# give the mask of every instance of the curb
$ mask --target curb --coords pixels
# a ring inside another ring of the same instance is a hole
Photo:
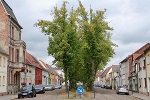
[[[141,98],[134,95],[129,95],[132,96],[141,100],[145,100]]]

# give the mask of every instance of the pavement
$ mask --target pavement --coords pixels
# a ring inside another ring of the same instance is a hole
[[[140,99],[143,100],[150,100],[150,96],[147,96],[147,95],[135,92],[134,91],[132,95],[132,92],[130,92],[130,95]]]
[[[147,95],[135,92],[134,91],[132,95],[132,92],[130,92],[130,96],[132,96],[139,99],[144,100],[150,100],[150,96],[147,96]],[[17,99],[17,95],[16,94],[14,95],[10,95],[0,96],[0,100],[15,100],[16,97]],[[76,99],[80,99],[81,100],[80,98],[76,98]],[[100,97],[98,95],[96,97]],[[84,100],[83,97],[82,100]],[[97,100],[99,100],[98,98]],[[102,93],[102,95],[103,95],[103,94]],[[96,99],[97,98],[95,98],[95,99]],[[68,99],[67,98],[67,100],[68,100]],[[86,100],[86,99],[85,98],[85,100]]]
[[[13,99],[17,98],[17,94],[13,94],[15,95],[8,95],[0,96],[0,100],[15,100]]]

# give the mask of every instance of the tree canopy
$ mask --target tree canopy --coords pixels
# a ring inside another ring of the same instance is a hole
[[[113,29],[113,28],[109,26],[107,21],[105,19],[105,15],[106,9],[102,10],[93,11],[91,7],[89,12],[85,9],[80,0],[79,2],[78,0],[79,6],[77,9],[72,8],[68,11],[66,7],[68,2],[64,1],[61,8],[55,7],[51,14],[53,16],[53,20],[49,21],[45,20],[39,20],[35,25],[40,28],[43,33],[48,36],[49,45],[47,49],[48,50],[48,54],[54,57],[56,59],[52,62],[55,64],[59,67],[62,68],[65,74],[65,80],[66,90],[67,88],[67,81],[69,80],[71,90],[72,89],[76,89],[77,85],[76,84],[78,81],[83,82],[85,89],[92,90],[93,90],[93,84],[95,77],[96,73],[99,69],[103,69],[103,68],[114,54],[115,54],[113,47],[113,46],[117,46],[111,40],[111,36],[110,31],[114,30]]]

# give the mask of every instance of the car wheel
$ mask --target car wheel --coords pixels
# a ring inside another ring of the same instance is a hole
[[[33,96],[36,97],[36,94]]]
[[[42,92],[45,93],[45,91]]]
[[[31,94],[32,99],[34,96],[34,94]]]
[[[126,93],[126,95],[129,95],[129,93]]]
[[[18,96],[18,100],[19,99],[22,97]]]
[[[115,92],[118,94],[119,94],[119,92]]]

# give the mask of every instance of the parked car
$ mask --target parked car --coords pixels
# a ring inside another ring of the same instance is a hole
[[[36,93],[45,93],[45,87],[42,85],[36,85],[34,86]]]
[[[108,84],[104,87],[107,89],[112,89],[112,86],[109,84]]]
[[[60,89],[62,87],[59,85],[54,85],[55,87],[55,89]]]
[[[107,86],[105,85],[101,85],[101,88],[105,88]]]
[[[129,91],[127,86],[118,86],[118,88],[116,92],[117,94],[122,93],[126,93],[124,94],[129,95]]]
[[[20,89],[18,93],[18,98],[31,97],[36,97],[36,93],[35,88],[31,85],[29,86],[25,86]]]
[[[49,84],[44,86],[46,91],[50,90],[54,90],[52,85]]]
[[[95,84],[95,87],[101,87],[101,84]]]

